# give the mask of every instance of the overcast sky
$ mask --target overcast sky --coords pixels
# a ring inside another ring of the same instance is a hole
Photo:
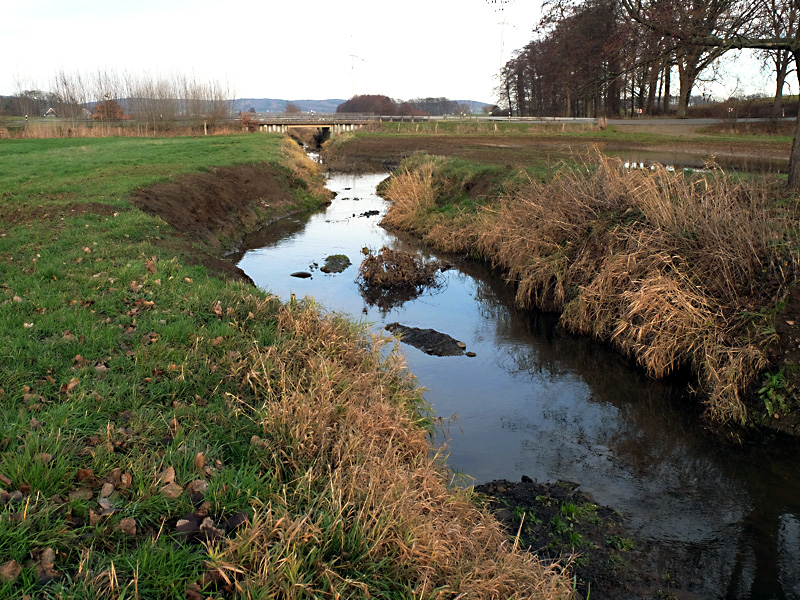
[[[3,10],[5,27],[0,37],[0,94],[11,94],[20,89],[48,89],[57,71],[88,73],[104,68],[137,74],[183,74],[226,83],[237,97],[299,99],[349,98],[354,94],[384,94],[397,99],[445,95],[451,99],[493,102],[496,75],[511,53],[532,39],[532,29],[540,17],[540,1],[512,0],[501,13],[485,0],[404,0],[400,2],[295,0],[272,2],[205,0],[138,0],[134,3],[117,0],[28,0],[10,3]],[[774,92],[764,78],[741,59],[730,63],[728,82],[720,91],[735,90],[738,77],[740,90]]]

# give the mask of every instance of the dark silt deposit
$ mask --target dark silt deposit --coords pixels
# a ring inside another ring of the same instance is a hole
[[[413,327],[408,327],[395,322],[386,325],[385,329],[399,336],[402,342],[410,345],[432,356],[456,356],[464,354],[465,343],[456,340],[450,336],[430,328],[425,329]]]
[[[378,225],[388,206],[373,191],[384,175],[335,176],[327,184],[335,192],[350,187],[357,200],[339,197],[324,211],[279,221],[259,232],[237,265],[258,284],[284,300],[312,296],[328,310],[368,323],[373,333],[381,333],[390,323],[402,323],[404,328],[445,332],[451,340],[462,340],[477,357],[433,356],[407,343],[401,345],[409,367],[444,425],[436,440],[447,445],[448,464],[463,476],[464,485],[493,483],[483,491],[496,498],[512,539],[518,534],[522,513],[526,515],[519,541],[538,551],[560,553],[573,543],[578,554],[573,566],[579,593],[590,598],[715,598],[757,600],[800,599],[800,445],[794,440],[730,446],[704,428],[696,398],[690,397],[685,380],[654,381],[610,348],[560,329],[556,316],[516,309],[513,289],[481,263],[434,254],[410,240],[393,235]],[[289,275],[336,254],[355,257],[364,249],[384,246],[452,264],[452,268],[439,274],[439,285],[419,290],[400,301],[375,303],[361,294],[353,268],[338,274],[299,279]],[[380,212],[373,219],[355,216],[371,210]],[[499,481],[518,482],[499,490]]]

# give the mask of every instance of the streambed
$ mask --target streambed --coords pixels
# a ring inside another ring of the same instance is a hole
[[[312,296],[330,311],[345,313],[379,331],[391,322],[422,329],[431,328],[464,342],[471,356],[432,356],[404,343],[402,348],[429,401],[443,421],[449,464],[468,484],[503,479],[518,481],[523,475],[542,482],[573,481],[597,503],[615,508],[638,541],[661,549],[648,568],[694,597],[771,599],[800,598],[800,447],[794,442],[728,448],[701,427],[695,401],[688,397],[684,381],[654,382],[617,353],[587,338],[572,336],[558,327],[555,316],[515,309],[512,289],[480,263],[452,257],[437,257],[409,240],[393,235],[378,226],[388,204],[374,193],[383,175],[333,175],[327,186],[339,195],[325,211],[279,220],[246,241],[247,251],[236,257],[239,266],[260,286],[282,298]],[[441,259],[453,267],[440,274],[439,285],[412,299],[365,299],[355,281],[364,248],[376,250],[383,246]],[[346,255],[353,264],[339,273],[324,273],[319,269],[330,255]],[[306,278],[291,277],[300,270],[312,275]]]

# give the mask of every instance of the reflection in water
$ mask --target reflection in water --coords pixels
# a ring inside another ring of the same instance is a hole
[[[625,163],[647,167],[657,164],[678,168],[701,170],[707,167],[712,163],[726,171],[763,172],[786,173],[788,169],[788,158],[784,158],[764,156],[734,156],[703,154],[659,150],[631,149],[613,144],[607,144],[604,150],[605,154],[618,157]]]
[[[576,482],[598,502],[617,508],[640,537],[670,552],[654,553],[652,569],[684,574],[694,581],[694,591],[707,597],[750,598],[799,598],[797,569],[800,538],[800,483],[797,470],[800,453],[796,444],[738,448],[724,447],[699,425],[698,409],[679,381],[654,381],[614,352],[585,337],[575,337],[558,326],[555,316],[517,310],[513,305],[513,290],[480,264],[455,260],[455,268],[442,274],[442,287],[394,306],[378,306],[360,296],[354,268],[301,281],[289,276],[331,254],[346,254],[356,263],[362,247],[389,247],[430,256],[430,252],[379,228],[376,220],[356,216],[372,209],[385,213],[385,203],[373,194],[380,177],[333,177],[328,187],[342,193],[326,211],[272,226],[261,233],[257,248],[244,254],[239,264],[256,282],[281,297],[313,295],[330,310],[359,315],[379,331],[391,320],[412,327],[433,328],[465,342],[478,357],[433,357],[404,345],[410,368],[428,391],[426,397],[441,416],[458,416],[447,434],[450,465],[480,482],[498,478],[518,479],[523,474],[545,481],[564,479]]]

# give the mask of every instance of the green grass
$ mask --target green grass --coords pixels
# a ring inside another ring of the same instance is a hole
[[[279,162],[279,137],[265,134],[257,136],[232,136],[156,138],[67,138],[24,140],[0,140],[0,184],[4,210],[12,203],[34,202],[44,206],[77,200],[102,202],[124,207],[126,198],[134,189],[170,179],[185,173],[205,171],[209,165],[224,166],[258,161]]]
[[[0,503],[0,566],[15,559],[23,571],[12,582],[0,582],[0,598],[42,593],[92,599],[117,586],[114,596],[134,596],[133,581],[140,597],[181,598],[203,568],[204,547],[175,537],[174,520],[197,509],[185,493],[173,499],[162,494],[159,475],[170,465],[184,489],[194,479],[209,479],[205,510],[216,524],[249,506],[252,499],[274,493],[278,480],[258,468],[258,457],[248,440],[263,429],[250,420],[232,417],[228,368],[249,341],[249,311],[241,298],[256,291],[209,276],[203,267],[187,265],[158,242],[168,229],[163,222],[133,209],[127,199],[134,189],[213,165],[281,160],[278,136],[150,139],[119,138],[0,141],[0,406],[0,485],[5,501],[21,490],[21,499]],[[44,548],[53,548],[58,579],[43,588],[36,574],[36,558]],[[109,499],[113,512],[101,518],[100,488],[122,474],[131,476],[129,485],[115,485]],[[71,217],[69,203],[100,203],[121,209],[115,216],[87,212]],[[136,536],[119,530],[120,522],[128,517],[136,520]],[[270,344],[272,329],[267,319],[259,328],[260,342]],[[197,467],[197,455],[202,454],[207,467]],[[232,310],[217,314],[216,303]]]

